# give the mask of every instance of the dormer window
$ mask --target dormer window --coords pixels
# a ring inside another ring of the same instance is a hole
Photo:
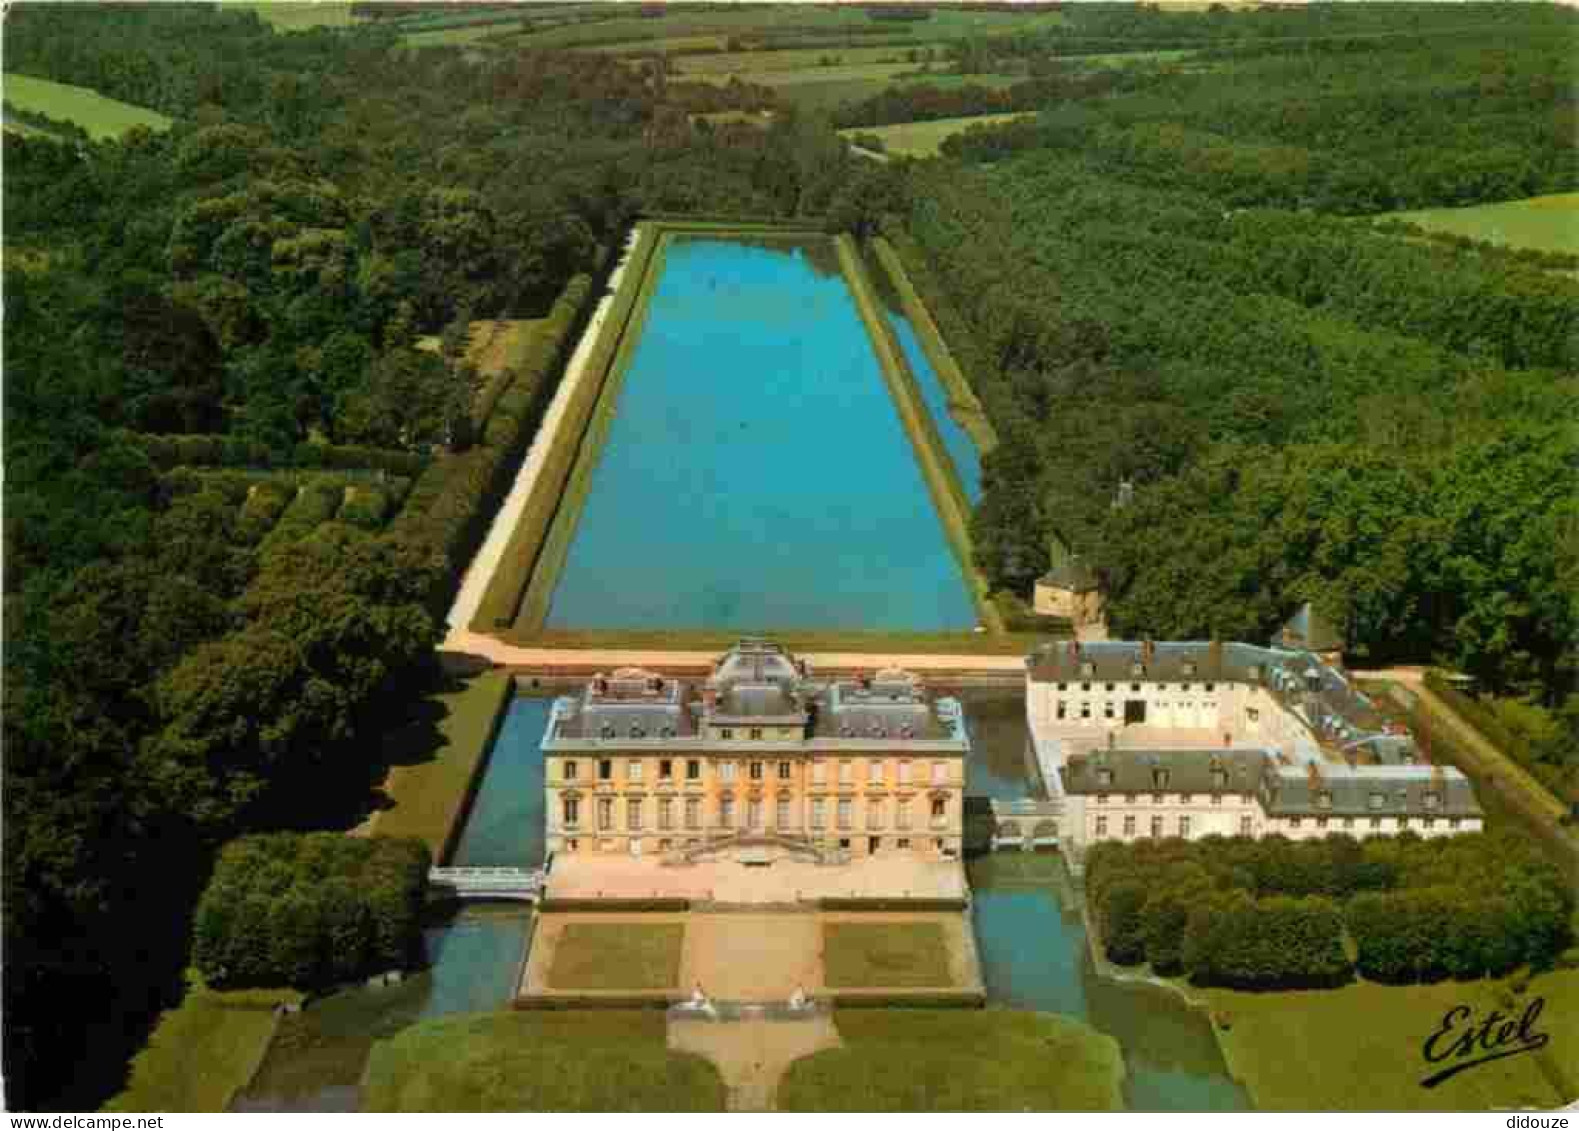
[[[1228,776],[1226,769],[1220,767],[1212,769],[1211,773],[1213,788],[1217,790],[1222,790],[1226,788]]]
[[[1085,662],[1081,664],[1081,672],[1082,676],[1089,677],[1093,676],[1095,668],[1094,663],[1090,662]]]
[[[1424,808],[1428,810],[1435,810],[1439,808],[1441,799],[1440,794],[1434,791],[1428,791],[1423,796]]]
[[[638,739],[645,737],[645,730],[639,725],[631,725],[629,732],[629,737]]]
[[[1131,666],[1131,674],[1135,677],[1139,677],[1145,675],[1145,665],[1140,662],[1134,662]]]
[[[1182,671],[1185,676],[1194,676],[1197,670],[1196,665],[1193,661],[1185,661],[1182,666]]]
[[[1372,792],[1368,798],[1368,808],[1371,810],[1379,810],[1383,808],[1385,803],[1385,798],[1383,793],[1379,792]]]
[[[1113,779],[1113,774],[1111,769],[1104,768],[1098,770],[1097,776],[1099,785],[1106,786],[1111,786]]]
[[[1332,805],[1332,793],[1326,789],[1318,793],[1317,798],[1317,802],[1318,808],[1325,809],[1331,809]]]
[[[1164,768],[1158,768],[1153,770],[1153,775],[1154,785],[1157,790],[1162,790],[1167,787],[1169,779],[1169,771]]]
[[[600,728],[600,736],[605,739],[611,739],[615,737],[615,729],[613,725],[609,723],[604,723]]]

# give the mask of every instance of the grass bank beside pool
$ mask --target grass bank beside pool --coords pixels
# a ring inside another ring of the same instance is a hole
[[[1570,1037],[1579,1013],[1579,971],[1560,971],[1533,978],[1524,993],[1513,993],[1510,980],[1391,986],[1362,982],[1338,989],[1263,993],[1191,988],[1191,994],[1206,1000],[1219,1024],[1219,1038],[1231,1072],[1250,1092],[1259,1110],[1435,1110],[1552,1109],[1579,1098],[1579,1044]],[[1448,1064],[1431,1064],[1424,1059],[1423,1044],[1442,1026],[1444,1015],[1459,1005],[1471,1006],[1476,1024],[1496,1009],[1517,1019],[1536,996],[1546,1000],[1534,1029],[1553,1038],[1541,1051],[1508,1057],[1469,1069],[1427,1090],[1420,1081]]]
[[[661,1011],[611,1011],[539,1011],[462,1015],[416,1026],[374,1047],[364,1085],[363,1110],[379,1112],[446,1111],[479,1112],[723,1111],[725,1090],[716,1068],[700,1057],[666,1048],[666,1021]]]
[[[828,986],[838,988],[879,987],[936,987],[953,985],[947,951],[940,925],[936,923],[850,923],[827,923],[823,928],[825,977]]]
[[[1579,192],[1541,196],[1515,201],[1469,207],[1396,212],[1372,218],[1402,220],[1432,231],[1445,232],[1502,245],[1579,255]]]
[[[1124,1071],[1119,1043],[1093,1029],[1063,1016],[1004,1010],[895,1010],[839,1010],[835,1019],[844,1047],[822,1051],[793,1063],[779,1085],[778,1106],[785,1111],[1123,1111],[1121,1088]]]
[[[488,751],[499,721],[513,693],[513,680],[505,673],[489,672],[475,677],[457,690],[436,694],[429,699],[439,717],[433,720],[416,722],[386,738],[386,755],[396,762],[383,786],[394,806],[378,813],[369,830],[385,836],[413,836],[426,841],[439,862],[458,826],[472,783]]]
[[[557,990],[663,990],[677,985],[685,927],[681,924],[584,923],[567,923],[558,939],[548,980],[550,988]]]
[[[153,1112],[223,1112],[234,1092],[245,1086],[262,1059],[276,1024],[273,1008],[281,1002],[302,1000],[299,992],[285,988],[216,992],[194,982],[179,1007],[163,1014],[146,1047],[133,1059],[128,1087],[104,1106],[106,1111]]]
[[[106,97],[88,88],[60,83],[25,75],[5,74],[3,82],[3,99],[21,110],[34,112],[81,126],[95,140],[114,139],[140,124],[156,132],[168,129],[173,119],[154,111]]]

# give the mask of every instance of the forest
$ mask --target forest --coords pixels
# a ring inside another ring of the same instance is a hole
[[[1343,624],[1361,661],[1440,659],[1548,706],[1572,689],[1579,602],[1575,341],[1579,283],[1531,256],[1374,228],[1364,217],[1393,208],[1488,201],[1574,188],[1573,13],[1527,6],[1313,5],[1310,13],[1166,15],[1127,5],[1090,5],[1055,42],[1004,34],[959,45],[961,68],[1024,62],[1011,106],[1042,111],[1028,124],[975,130],[949,142],[943,162],[875,164],[849,154],[829,119],[780,108],[769,126],[693,123],[691,113],[764,105],[762,87],[684,83],[654,62],[548,50],[404,49],[390,23],[276,34],[253,14],[209,5],[28,5],[7,13],[6,70],[79,85],[174,118],[167,133],[135,129],[116,142],[5,132],[4,1065],[11,1107],[90,1109],[115,1092],[151,1019],[182,992],[194,914],[220,845],[244,833],[354,826],[389,758],[380,736],[436,679],[429,665],[449,596],[540,416],[561,364],[632,218],[643,213],[816,217],[862,235],[880,228],[899,246],[1005,442],[988,460],[974,538],[994,584],[1025,598],[1055,539],[1086,557],[1108,583],[1115,633],[1262,639],[1303,599]],[[484,389],[462,358],[467,323],[493,317],[545,320],[530,361]],[[903,87],[836,112],[850,125],[984,111],[1001,89]],[[1113,47],[1163,49],[1189,39],[1196,56],[1143,74],[1070,72],[1061,56]],[[1579,710],[1569,710],[1552,759],[1579,761]],[[1497,23],[1495,52],[1463,42],[1474,21]]]

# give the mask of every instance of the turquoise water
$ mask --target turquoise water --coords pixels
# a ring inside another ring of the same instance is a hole
[[[1125,1102],[1134,1111],[1248,1111],[1252,1106],[1243,1088],[1229,1076],[1209,1021],[1168,991],[1154,987],[1121,985],[1099,979],[1090,958],[1084,928],[1077,913],[1065,909],[1051,876],[1062,866],[1054,857],[1039,857],[1033,863],[1017,855],[973,861],[971,868],[974,925],[990,1004],[1070,1015],[1117,1039],[1126,1062]],[[1010,871],[1045,861],[1045,875],[1017,878]]]
[[[552,704],[552,699],[517,697],[509,705],[453,857],[453,866],[499,866],[536,867],[542,864],[544,852],[544,769],[540,746]]]
[[[529,913],[501,913],[491,910],[480,913],[462,911],[452,922],[423,931],[432,980],[420,1014],[421,1020],[451,1013],[498,1010],[512,998],[523,957],[529,920]]]
[[[701,237],[669,241],[664,262],[547,616],[548,628],[660,628],[958,630],[976,625],[972,601],[883,378],[866,329],[827,242],[765,246]]]
[[[900,310],[888,309],[887,314],[930,414],[958,476],[968,501],[974,506],[981,498],[981,472],[979,455],[972,439],[949,413],[946,392],[941,379],[934,369],[910,320]]]

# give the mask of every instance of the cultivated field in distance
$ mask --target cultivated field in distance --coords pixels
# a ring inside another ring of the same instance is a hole
[[[1390,213],[1378,218],[1407,221],[1429,230],[1450,233],[1506,246],[1579,255],[1579,193],[1561,193],[1520,200],[1461,208],[1430,209]]]
[[[34,112],[81,126],[93,139],[117,138],[135,126],[144,126],[157,132],[170,127],[171,119],[157,112],[108,98],[88,88],[60,83],[24,75],[6,74],[4,78],[4,100],[19,110]]]

